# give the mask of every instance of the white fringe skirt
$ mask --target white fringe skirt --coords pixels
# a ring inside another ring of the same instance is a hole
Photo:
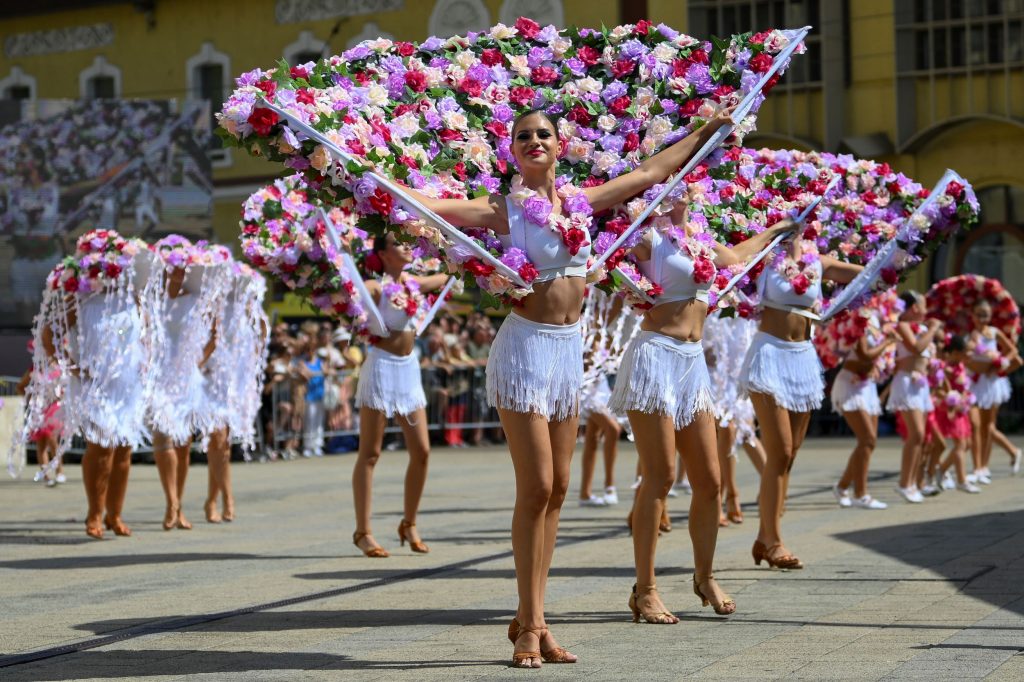
[[[421,372],[416,356],[412,354],[402,356],[391,353],[371,345],[360,371],[355,400],[356,408],[366,407],[382,412],[390,418],[396,415],[406,416],[426,406],[427,402],[422,385]]]
[[[624,414],[628,411],[638,411],[650,414],[661,414],[672,418],[677,431],[691,424],[698,413],[714,414],[714,402],[702,343],[681,341],[655,332],[641,331],[630,343],[624,354],[609,405],[610,409],[618,414]]]
[[[933,408],[928,381],[924,373],[912,373],[902,370],[897,372],[892,380],[889,396],[886,405],[886,410],[891,413],[913,410],[919,411],[924,413],[931,412]]]
[[[979,375],[972,385],[972,390],[976,398],[976,403],[979,408],[988,409],[1002,404],[1010,400],[1012,389],[1008,378],[989,374]]]
[[[862,379],[859,375],[843,368],[834,379],[830,397],[833,409],[837,413],[854,412],[858,411],[877,416],[883,412],[879,397],[876,383],[870,379]]]
[[[581,400],[580,411],[581,419],[587,419],[593,414],[606,414],[610,413],[608,405],[612,392],[607,375],[602,374],[593,384],[583,389],[583,396]]]
[[[536,412],[549,420],[561,421],[578,415],[583,376],[583,344],[580,322],[570,325],[554,325],[529,321],[513,312],[503,322],[492,344],[486,367],[486,391],[490,406],[522,413]]]
[[[207,379],[197,366],[186,371],[183,376],[176,376],[172,378],[162,377],[161,382],[156,384],[149,411],[148,420],[154,436],[166,437],[167,441],[176,446],[189,442],[196,434],[200,434],[203,439],[217,427],[215,421],[216,415],[208,407]]]
[[[811,341],[786,341],[764,332],[759,331],[755,336],[747,353],[740,374],[740,388],[746,394],[757,392],[770,395],[778,405],[792,412],[806,412],[819,408],[824,398],[823,370],[816,351]]]

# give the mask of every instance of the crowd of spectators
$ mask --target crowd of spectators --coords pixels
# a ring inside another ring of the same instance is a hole
[[[365,357],[365,344],[346,329],[326,320],[307,320],[300,323],[277,322],[272,330],[261,414],[266,455],[269,459],[319,456],[327,452],[351,451],[358,447],[358,409],[353,405],[361,365]],[[414,351],[420,362],[431,437],[435,444],[461,447],[497,442],[503,438],[495,411],[486,404],[484,370],[495,331],[493,320],[477,310],[463,316],[442,312],[417,339]],[[385,446],[390,449],[401,448],[401,434],[396,429]]]

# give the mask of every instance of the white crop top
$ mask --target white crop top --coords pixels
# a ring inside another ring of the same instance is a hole
[[[544,282],[563,277],[585,277],[591,249],[589,244],[579,250],[575,256],[570,255],[560,236],[551,230],[539,227],[528,222],[522,210],[506,196],[506,204],[510,231],[510,235],[498,235],[499,239],[505,248],[514,247],[522,250],[537,269],[539,273],[534,282]],[[534,228],[527,240],[527,228]]]
[[[388,297],[382,295],[379,305],[379,310],[385,325],[389,331],[395,332],[416,331],[417,325],[414,316],[407,315],[405,311],[396,307]]]
[[[652,230],[651,257],[649,261],[639,261],[638,265],[643,274],[656,284],[661,285],[662,293],[657,298],[657,304],[695,299],[705,303],[709,303],[709,289],[696,283],[693,278],[694,264],[688,253],[676,247],[672,239],[664,236],[656,230]]]
[[[908,348],[901,339],[896,348],[896,360],[898,361],[910,357],[930,358],[932,356],[931,345],[925,348],[920,354]]]
[[[821,296],[821,278],[823,269],[820,260],[811,266],[817,273],[816,279],[803,294],[798,294],[794,291],[792,286],[774,266],[770,264],[765,267],[758,281],[758,292],[760,296],[762,306],[799,314],[812,319],[820,319],[818,315],[809,310],[816,305]]]

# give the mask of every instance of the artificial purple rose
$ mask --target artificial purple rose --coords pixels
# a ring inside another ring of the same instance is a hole
[[[648,48],[641,42],[635,39],[631,39],[622,43],[620,47],[620,54],[625,57],[631,60],[635,60],[639,59],[648,53]]]
[[[616,234],[606,231],[601,231],[593,241],[593,251],[598,254],[602,254],[607,251],[617,238]]]
[[[498,104],[493,107],[491,112],[495,120],[496,120],[502,123],[507,123],[513,120],[515,116],[515,113],[511,107],[506,104]]]
[[[518,272],[521,267],[528,262],[526,254],[520,249],[511,247],[500,257],[501,262],[517,272]]]
[[[621,136],[609,133],[602,136],[599,140],[599,142],[604,150],[617,154],[621,153],[623,149],[625,141]]]
[[[573,57],[566,60],[563,63],[574,76],[581,77],[585,75],[587,70],[586,65],[582,60]]]
[[[342,58],[346,61],[354,61],[367,58],[373,53],[369,48],[362,44],[360,44],[346,51],[342,54]]]
[[[536,195],[527,198],[523,203],[523,211],[526,218],[535,225],[546,226],[552,211],[552,204],[546,198]]]
[[[419,50],[425,52],[433,52],[439,49],[444,44],[443,40],[435,36],[431,36],[419,45]]]
[[[235,79],[236,85],[240,87],[253,86],[263,78],[263,71],[258,68],[244,73]]]
[[[536,68],[553,59],[554,55],[551,49],[543,47],[532,47],[527,54],[527,62],[530,68]]]
[[[628,86],[623,81],[615,80],[606,86],[602,92],[601,95],[605,102],[609,103],[622,96],[628,94]]]
[[[363,176],[357,181],[353,187],[353,193],[358,200],[364,200],[373,194],[377,188],[376,182],[368,176]]]
[[[586,196],[583,192],[579,192],[566,197],[563,202],[564,210],[570,213],[579,213],[587,216],[592,215],[593,211],[591,206]]]
[[[686,78],[693,86],[698,94],[704,95],[713,91],[715,87],[710,75],[707,65],[699,63],[694,63],[686,70]]]

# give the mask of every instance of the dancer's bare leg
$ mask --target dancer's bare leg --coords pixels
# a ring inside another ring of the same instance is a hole
[[[919,462],[921,457],[926,425],[926,415],[919,410],[906,410],[900,412],[907,431],[907,435],[902,452],[901,467],[899,482],[900,488],[907,488],[914,484]]]
[[[992,432],[992,439],[994,444],[997,445],[1006,451],[1010,457],[1012,461],[1018,449],[1006,435],[1002,432],[993,423]]]
[[[838,483],[838,487],[843,490],[853,487],[855,497],[861,498],[867,495],[867,482],[870,458],[877,444],[877,417],[861,410],[844,412],[843,416],[847,423],[853,431],[856,439],[856,444],[848,460],[846,468]]]
[[[691,499],[688,526],[694,553],[694,574],[702,579],[712,575],[722,502],[720,461],[713,415],[706,412],[696,415],[693,422],[675,434],[676,446],[683,457],[693,491]],[[701,588],[706,598],[715,603],[722,603],[728,598],[714,580],[702,581]]]
[[[751,439],[744,443],[743,447],[759,476],[763,473],[767,456],[765,449],[760,439],[754,436]]]
[[[161,484],[165,495],[166,508],[163,526],[166,531],[175,528],[180,508],[179,487],[177,483],[177,478],[179,469],[177,449],[166,435],[159,433],[153,433],[153,440],[154,456],[157,466]]]
[[[605,489],[615,486],[615,464],[617,457],[618,442],[622,429],[618,421],[608,414],[600,414],[597,421],[601,426],[604,441],[603,446],[603,453],[605,480]]]
[[[119,535],[130,536],[132,531],[124,523],[122,517],[131,466],[131,459],[132,451],[130,447],[121,446],[114,449],[106,499],[106,517],[107,525]]]
[[[581,478],[579,500],[589,500],[592,495],[592,485],[596,462],[596,457],[601,430],[595,418],[595,414],[591,414],[588,418],[584,430],[584,440],[581,464]]]
[[[208,488],[207,496],[204,506],[206,520],[210,523],[220,523],[223,519],[217,508],[217,499],[223,495],[225,501],[228,496],[225,491],[224,482],[230,459],[230,442],[228,429],[224,428],[210,435],[207,450]]]
[[[190,530],[192,526],[183,513],[182,503],[184,494],[184,489],[190,465],[191,449],[191,438],[185,443],[175,447],[177,458],[177,471],[176,475],[177,497],[179,501],[179,505],[177,517],[177,526],[179,529]]]
[[[406,472],[404,490],[404,519],[413,526],[407,527],[406,532],[411,542],[419,543],[421,539],[415,526],[418,512],[427,477],[430,448],[426,410],[422,408],[405,417],[397,417],[396,420],[401,428],[409,455],[409,463]]]
[[[727,427],[716,426],[717,454],[721,480],[727,507],[727,516],[720,514],[719,525],[726,526],[729,520],[742,520],[742,516],[739,499],[740,495],[736,478],[736,459],[733,455],[736,436],[736,424],[730,423]]]
[[[355,510],[356,532],[365,534],[358,544],[359,548],[364,551],[380,547],[372,535],[371,526],[372,486],[374,468],[380,457],[387,417],[383,412],[364,406],[360,408],[360,425],[359,448],[352,476],[353,495]]]
[[[90,536],[100,538],[103,534],[102,519],[104,512],[114,450],[88,441],[82,463],[82,475],[88,503],[88,509],[86,521],[86,531]]]

